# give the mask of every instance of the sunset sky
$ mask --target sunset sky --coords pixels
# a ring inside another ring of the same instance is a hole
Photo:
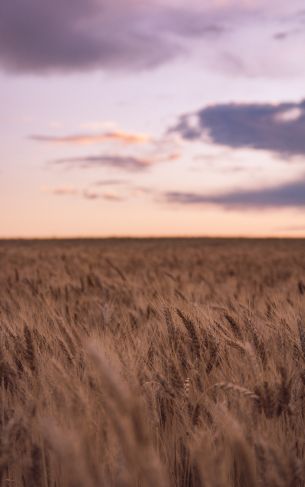
[[[131,236],[196,235],[221,236],[305,236],[305,0],[211,0],[207,1],[149,0],[0,0],[0,88],[1,92],[0,237]]]

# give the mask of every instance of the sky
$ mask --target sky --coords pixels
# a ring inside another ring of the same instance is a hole
[[[56,0],[49,2],[38,0],[0,0],[0,86],[1,98],[0,121],[0,237],[91,237],[128,236],[274,236],[305,237],[305,0],[188,0]]]

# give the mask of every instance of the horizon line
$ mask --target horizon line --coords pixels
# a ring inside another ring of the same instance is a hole
[[[228,240],[237,240],[241,239],[246,240],[305,240],[305,233],[302,235],[227,235],[151,235],[120,235],[98,236],[78,236],[76,235],[70,236],[16,236],[0,237],[0,242],[15,241],[60,241],[69,240],[73,241],[80,240],[154,240],[169,240],[167,239],[178,240],[187,239],[191,240],[200,239],[213,240],[211,239]]]

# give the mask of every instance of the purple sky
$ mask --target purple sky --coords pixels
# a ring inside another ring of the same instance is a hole
[[[0,4],[0,87],[2,94],[0,183],[1,215],[0,237],[61,236],[166,235],[273,235],[305,236],[305,62],[305,0],[260,0],[162,1],[114,0],[58,0],[51,2],[36,0],[2,0]]]

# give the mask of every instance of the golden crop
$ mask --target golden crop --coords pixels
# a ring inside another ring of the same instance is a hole
[[[0,380],[1,384],[0,437],[0,473],[3,486],[82,487],[270,487],[297,487],[305,484],[305,242],[280,240],[150,239],[144,240],[112,240],[0,242]]]

